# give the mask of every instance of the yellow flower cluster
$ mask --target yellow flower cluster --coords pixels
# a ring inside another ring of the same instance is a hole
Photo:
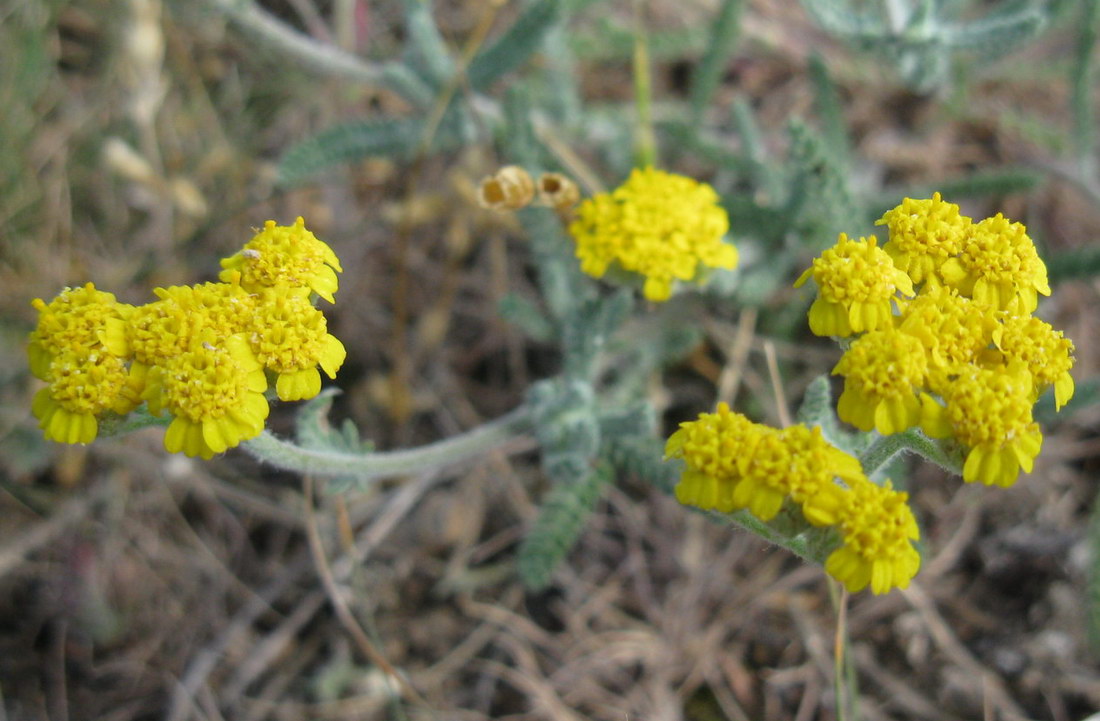
[[[37,327],[29,336],[28,355],[32,374],[50,384],[35,395],[32,408],[47,439],[69,443],[90,443],[98,434],[98,420],[107,411],[125,415],[144,401],[154,415],[166,410],[173,416],[164,438],[167,451],[209,458],[261,433],[268,414],[268,375],[274,376],[276,396],[285,401],[308,399],[320,391],[319,367],[332,379],[347,355],[340,341],[327,332],[325,316],[311,303],[311,292],[333,303],[340,264],[330,247],[312,235],[299,217],[293,226],[278,226],[271,220],[239,253],[222,261],[221,282],[154,289],[157,300],[139,307],[119,303],[113,294],[96,290],[93,284],[65,290],[49,304],[37,298],[32,304],[40,312]]]
[[[873,594],[883,594],[895,587],[906,587],[919,568],[920,557],[911,542],[920,537],[916,522],[907,504],[907,494],[893,490],[888,483],[882,488],[866,478],[857,459],[826,442],[819,428],[796,425],[781,430],[753,423],[721,402],[714,413],[702,413],[697,420],[683,423],[667,442],[666,457],[683,459],[685,468],[674,494],[683,504],[728,513],[746,508],[761,521],[773,520],[787,499],[800,508],[805,519],[815,527],[836,526],[843,542],[826,560],[826,570],[854,593],[870,585]]]
[[[1043,391],[1053,386],[1058,409],[1073,396],[1073,343],[1045,322],[1032,316],[1039,294],[1050,295],[1045,267],[1023,225],[1011,222],[1000,215],[975,223],[937,193],[930,199],[906,199],[877,222],[888,226],[890,239],[880,250],[874,240],[853,242],[842,234],[836,246],[822,253],[796,285],[812,277],[819,291],[809,315],[811,330],[818,335],[855,336],[833,373],[845,376],[845,387],[837,405],[840,418],[862,430],[893,434],[918,426],[933,437],[954,437],[967,448],[964,481],[1009,486],[1022,470],[1030,472],[1043,438],[1032,416],[1032,406]]]
[[[643,293],[650,301],[664,301],[670,297],[674,280],[699,281],[702,268],[734,268],[738,259],[737,248],[722,241],[729,228],[728,214],[718,205],[718,195],[710,186],[686,177],[650,168],[635,169],[625,183],[610,193],[601,193],[586,200],[577,208],[576,217],[568,229],[576,241],[576,253],[584,273],[601,278],[612,264],[645,277]]]

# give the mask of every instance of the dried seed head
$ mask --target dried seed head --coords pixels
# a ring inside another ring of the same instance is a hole
[[[560,212],[565,212],[570,210],[579,202],[580,194],[578,187],[570,178],[559,173],[543,173],[538,180],[538,190],[539,202],[551,207]]]
[[[534,197],[534,183],[527,171],[518,166],[504,166],[494,175],[482,180],[478,189],[478,202],[484,208],[500,211],[515,210],[522,208],[529,204]]]

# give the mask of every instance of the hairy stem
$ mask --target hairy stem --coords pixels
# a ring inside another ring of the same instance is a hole
[[[870,476],[888,463],[897,455],[904,452],[913,452],[951,472],[961,476],[962,470],[962,460],[961,453],[955,444],[945,441],[933,440],[915,428],[904,432],[880,437],[861,455],[860,461],[866,474]]]
[[[532,427],[530,411],[522,406],[505,416],[448,439],[415,448],[359,454],[302,448],[265,431],[259,436],[240,445],[260,460],[282,469],[320,476],[343,476],[366,480],[410,474],[441,468],[483,455],[507,442],[527,433]]]

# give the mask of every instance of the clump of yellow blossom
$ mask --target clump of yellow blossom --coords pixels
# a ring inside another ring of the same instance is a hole
[[[665,301],[671,296],[673,282],[698,280],[704,268],[734,268],[738,259],[737,248],[722,241],[729,228],[728,215],[718,204],[719,197],[712,187],[689,178],[651,168],[635,169],[625,183],[610,193],[601,193],[586,200],[576,209],[576,217],[568,228],[576,242],[576,254],[585,273],[600,279],[612,264],[645,277],[643,293],[650,301]]]
[[[988,347],[997,321],[991,309],[959,294],[956,290],[942,286],[929,286],[922,289],[915,299],[905,306],[897,324],[900,330],[918,339],[926,352],[928,368],[926,387],[936,392],[977,361]]]
[[[908,584],[919,566],[919,557],[911,542],[919,537],[915,520],[907,504],[907,495],[893,491],[888,482],[881,488],[866,478],[857,459],[827,443],[819,428],[795,425],[781,430],[753,423],[721,402],[714,413],[703,413],[696,420],[683,423],[667,442],[665,457],[683,459],[684,469],[675,490],[676,498],[685,505],[727,513],[745,509],[765,523],[775,518],[787,500],[799,508],[808,524],[820,527],[837,526],[843,543],[826,560],[826,570],[854,592],[870,585],[876,595]]]
[[[855,333],[879,329],[892,324],[894,303],[898,300],[898,294],[911,297],[914,293],[911,278],[896,267],[888,254],[878,247],[876,237],[852,240],[845,234],[841,233],[836,244],[822,253],[794,284],[799,287],[812,276],[818,289],[818,294],[809,312],[810,329],[816,335],[845,337]]]
[[[277,395],[285,401],[314,398],[320,390],[318,367],[333,378],[347,355],[342,343],[329,333],[324,315],[310,303],[311,292],[332,301],[339,263],[331,249],[305,230],[301,217],[293,227],[279,227],[272,220],[240,253],[222,262],[221,282],[154,289],[157,300],[135,307],[118,303],[112,294],[96,290],[92,284],[65,291],[49,304],[35,299],[40,321],[29,337],[28,355],[32,372],[50,385],[37,392],[31,407],[48,439],[69,443],[88,443],[95,439],[103,413],[127,414],[145,401],[153,415],[167,410],[173,416],[164,438],[167,451],[209,458],[261,433],[268,412],[266,368],[273,376]]]
[[[65,351],[53,359],[44,378],[50,385],[37,391],[32,403],[32,410],[48,440],[66,443],[91,443],[98,433],[98,418],[108,410],[118,414],[126,414],[139,404],[140,387],[129,373],[123,359],[103,351],[81,354]]]
[[[1074,381],[1069,372],[1073,365],[1074,344],[1061,331],[1057,331],[1049,324],[1034,316],[1007,316],[1001,325],[996,326],[992,333],[992,340],[1008,364],[1019,363],[1028,369],[1035,383],[1035,397],[1051,386],[1055,389],[1056,410],[1060,408],[1072,398],[1074,391]]]
[[[732,412],[727,404],[721,402],[713,414],[701,414],[697,421],[684,423],[669,439],[666,445],[666,457],[684,458],[686,469],[675,491],[679,502],[708,510],[731,512],[738,509],[732,499],[733,490],[742,478],[738,460],[753,448],[767,429],[752,422],[743,415]]]
[[[39,313],[38,323],[29,336],[28,355],[30,369],[36,377],[47,382],[48,386],[39,390],[32,401],[32,411],[47,439],[67,443],[89,443],[98,435],[98,418],[108,411],[125,414],[137,406],[140,387],[129,374],[124,357],[116,354],[103,342],[103,335],[110,322],[120,322],[132,311],[131,307],[117,302],[113,294],[95,289],[91,282],[82,287],[66,289],[48,304],[41,299],[35,299],[31,304]]]
[[[936,192],[931,199],[916,199],[906,198],[897,207],[886,212],[875,225],[887,225],[889,232],[889,240],[883,247],[899,270],[908,274],[914,283],[930,282],[936,284],[938,269],[949,259],[958,254],[972,222],[970,218],[959,214],[959,206],[942,200],[940,193]]]
[[[28,358],[31,371],[38,378],[46,381],[50,362],[61,353],[81,355],[96,351],[102,347],[101,335],[109,321],[122,319],[132,310],[131,306],[119,303],[112,293],[97,290],[92,282],[78,288],[66,288],[48,304],[41,299],[34,299],[31,304],[39,313],[37,325],[28,338]]]
[[[1029,314],[1037,308],[1037,294],[1050,295],[1046,269],[1022,223],[1010,222],[999,213],[972,226],[958,255],[947,260],[940,269],[944,280],[965,295],[999,310],[1008,310],[1017,314]]]
[[[223,271],[218,275],[221,281],[230,281],[239,272],[241,286],[252,293],[266,287],[286,286],[308,288],[332,304],[338,285],[336,273],[343,271],[333,250],[306,228],[302,217],[298,217],[293,226],[279,226],[272,219],[266,222],[263,230],[258,233],[236,254],[220,261]]]
[[[891,327],[886,329],[869,332],[855,340],[836,366],[833,372],[846,377],[844,390],[838,401],[838,414],[841,419],[864,431],[874,429],[883,434],[897,433],[919,424],[921,405],[918,394],[927,374],[928,364],[924,346],[918,338]]]
[[[188,351],[151,371],[144,397],[153,413],[159,414],[162,409],[167,409],[174,417],[165,434],[165,447],[170,452],[179,452],[207,459],[259,434],[270,411],[264,394],[267,384],[262,365],[257,361],[244,337],[237,335],[225,339],[217,346],[206,343],[197,344]]]
[[[276,390],[281,401],[292,401],[312,398],[320,392],[321,382],[317,367],[321,367],[330,378],[334,378],[346,355],[345,347],[337,338],[327,332],[327,323],[323,314],[309,302],[308,289],[285,289],[270,289],[263,293],[251,326],[250,345],[260,364],[277,375]]]
[[[1031,418],[1031,407],[1044,390],[1053,386],[1057,410],[1073,397],[1073,343],[1050,325],[1032,316],[1039,294],[1050,294],[1046,269],[1024,227],[999,215],[975,223],[937,193],[930,199],[905,199],[877,222],[889,227],[890,237],[883,249],[892,267],[854,260],[859,254],[846,239],[821,255],[795,285],[813,275],[820,291],[808,316],[812,332],[837,336],[858,333],[833,371],[846,377],[845,389],[838,402],[838,416],[862,430],[892,435],[921,424],[926,432],[956,439],[967,453],[963,479],[1005,486],[1014,482],[1020,470],[1030,472],[1042,438]],[[862,298],[877,297],[879,306],[870,316],[878,324],[864,323],[862,328],[844,320],[854,305],[852,287],[864,291]],[[910,284],[896,283],[906,297],[890,308],[884,280],[893,272],[905,274]],[[878,288],[877,295],[866,293],[865,288]]]
[[[975,367],[942,390],[943,406],[928,395],[923,396],[923,428],[928,435],[938,438],[954,437],[968,449],[963,469],[963,481],[1008,487],[1014,483],[1020,471],[1031,472],[1034,460],[1041,448],[1042,434],[1032,415],[1034,400],[1034,385],[1031,375],[1018,365],[987,369]]]
[[[919,539],[919,530],[908,503],[908,493],[894,491],[889,481],[880,486],[864,478],[850,479],[838,515],[843,544],[826,558],[825,571],[845,585],[849,592],[856,592],[870,585],[873,594],[883,594],[895,587],[906,588],[919,569],[920,557],[912,542]]]

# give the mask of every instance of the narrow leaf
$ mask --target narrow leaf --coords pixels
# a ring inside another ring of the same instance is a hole
[[[584,529],[588,520],[612,478],[611,466],[602,463],[585,476],[572,483],[557,483],[545,500],[533,527],[520,546],[517,565],[520,577],[526,587],[532,590],[545,589],[551,582],[553,573],[576,543]]]
[[[519,17],[496,41],[473,59],[468,68],[467,75],[471,86],[477,90],[484,90],[499,78],[517,69],[534,53],[540,48],[543,38],[560,16],[560,0],[536,0]]]
[[[714,25],[706,51],[694,74],[692,82],[691,103],[692,117],[697,121],[701,119],[712,97],[720,82],[725,69],[735,47],[735,40],[739,31],[741,12],[744,4],[742,0],[724,0],[720,11]]]

